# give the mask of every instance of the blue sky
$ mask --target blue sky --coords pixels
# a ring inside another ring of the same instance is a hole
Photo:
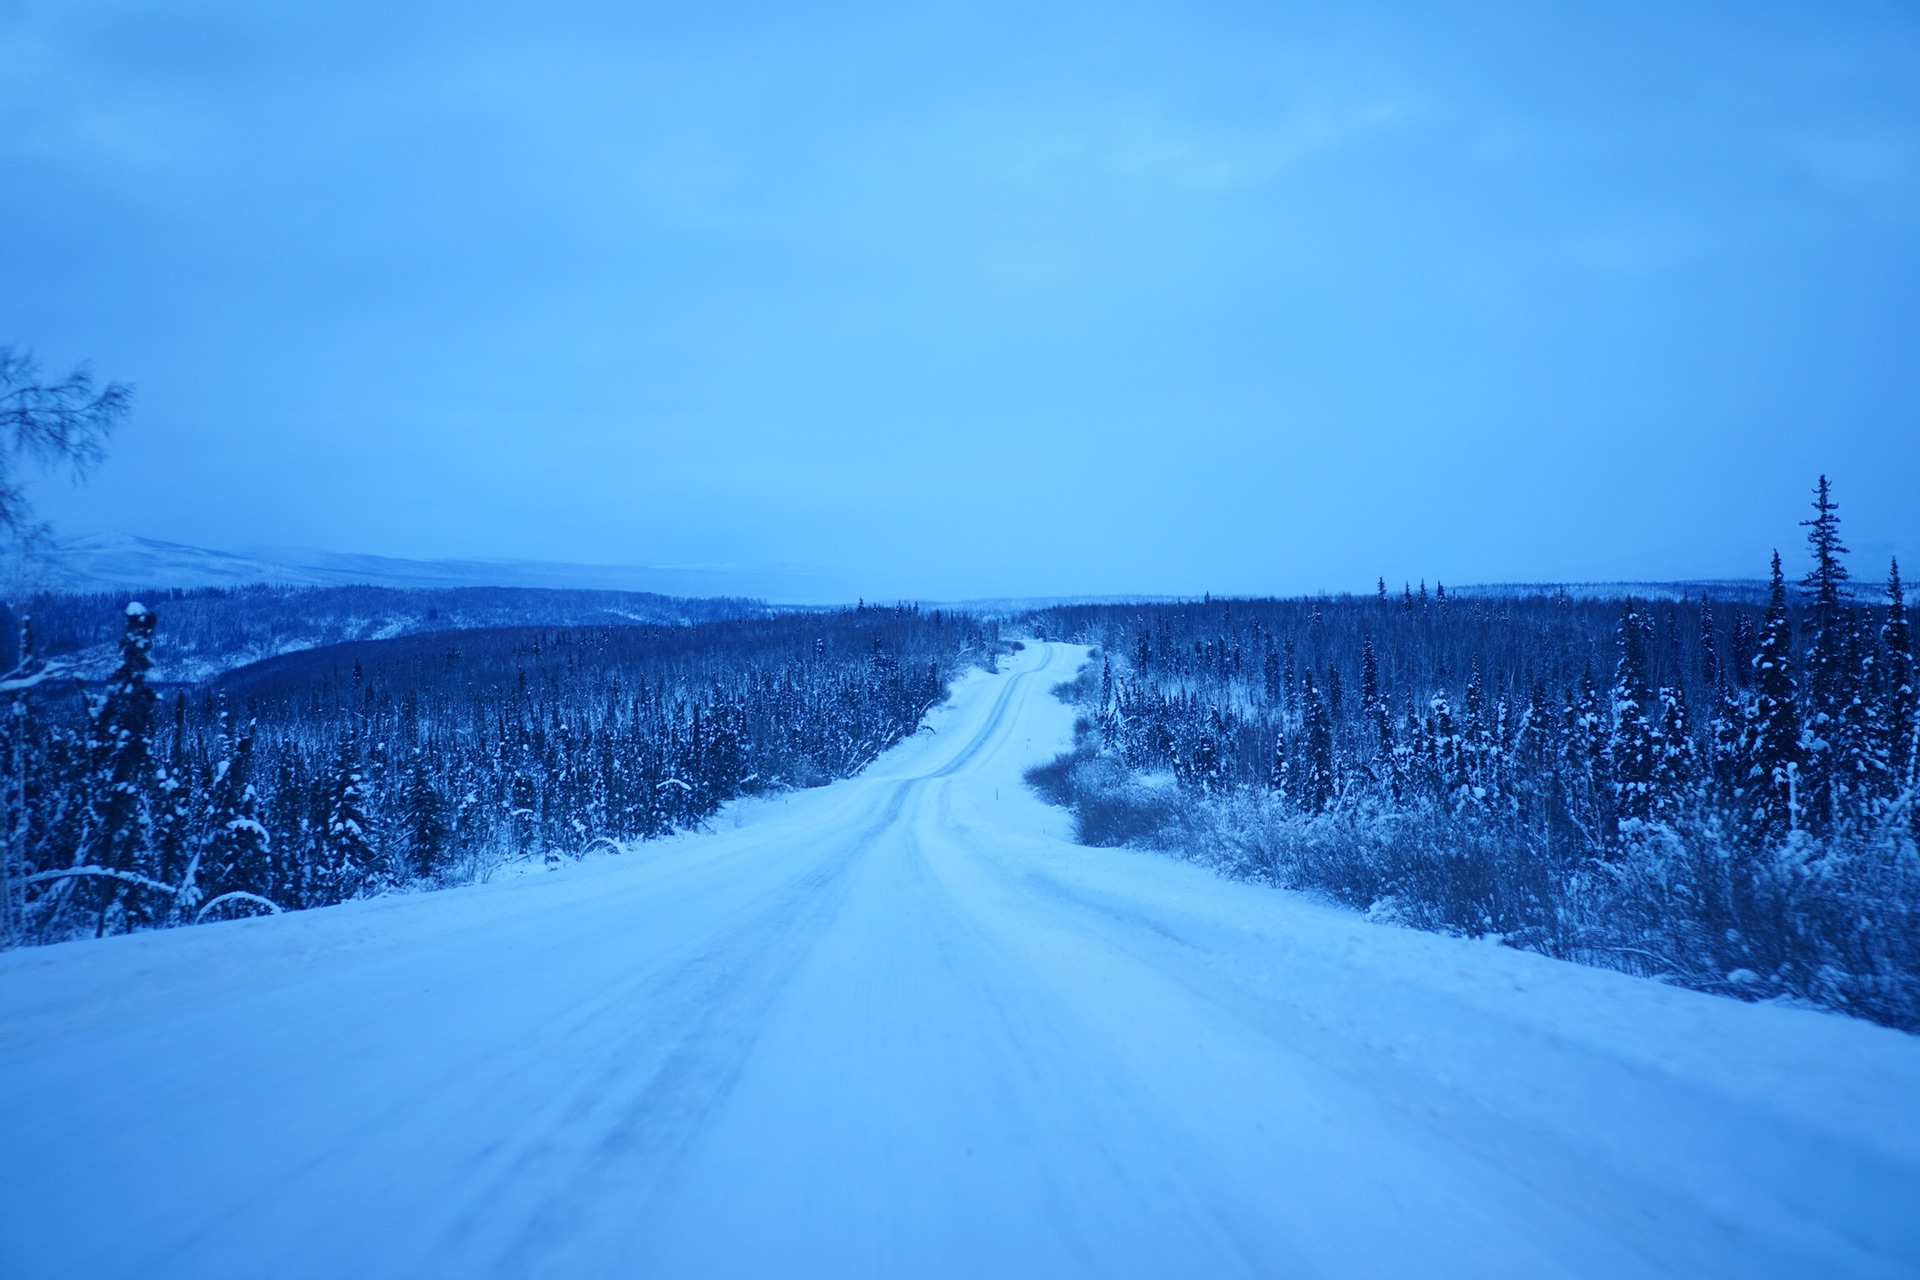
[[[95,3],[0,4],[0,338],[137,383],[138,415],[91,486],[43,485],[40,506],[67,531],[116,529],[221,548],[275,542],[408,556],[472,555],[665,564],[830,565],[873,596],[1366,589],[1376,575],[1463,581],[1757,575],[1774,544],[1794,553],[1813,476],[1832,475],[1863,578],[1893,549],[1920,554],[1920,10],[1901,4],[1718,5],[753,5]]]

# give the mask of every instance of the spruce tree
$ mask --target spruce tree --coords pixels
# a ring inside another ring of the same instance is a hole
[[[1381,697],[1377,657],[1375,653],[1371,633],[1363,634],[1361,662],[1361,709],[1363,714],[1371,716],[1379,705]]]
[[[440,869],[447,855],[451,831],[447,817],[447,806],[431,775],[424,750],[416,750],[413,755],[403,802],[404,844],[408,870],[416,878],[428,878]]]
[[[1701,598],[1699,634],[1700,664],[1702,683],[1710,689],[1718,686],[1721,679],[1712,608],[1704,593]]]
[[[1457,801],[1468,785],[1463,739],[1450,704],[1444,693],[1435,693],[1429,701],[1429,719],[1424,728],[1434,784],[1439,795],[1450,801]]]
[[[1592,670],[1585,669],[1569,698],[1565,714],[1565,730],[1562,739],[1568,785],[1581,819],[1590,831],[1601,833],[1608,831],[1613,818],[1608,763],[1610,719],[1602,708]]]
[[[1527,703],[1516,725],[1512,748],[1514,757],[1525,774],[1539,781],[1547,773],[1552,751],[1551,712],[1546,685],[1536,679],[1531,685]]]
[[[1646,624],[1629,599],[1619,627],[1620,656],[1611,698],[1611,729],[1607,748],[1618,816],[1647,820],[1654,814],[1657,758],[1654,730],[1648,719],[1651,697],[1646,646]]]
[[[1655,759],[1652,816],[1669,817],[1685,807],[1692,795],[1697,772],[1698,751],[1694,738],[1684,690],[1676,686],[1662,686],[1658,692],[1659,717],[1655,732]]]
[[[25,877],[30,873],[29,850],[33,835],[33,781],[47,764],[46,744],[26,695],[52,673],[35,652],[34,628],[30,617],[22,616],[19,627],[18,658],[15,667],[0,679],[0,690],[6,695],[0,707],[4,720],[5,746],[4,805],[0,805],[4,820],[0,849],[0,948],[25,941]]]
[[[1796,692],[1791,660],[1791,633],[1780,557],[1776,551],[1772,562],[1768,603],[1753,664],[1753,688],[1745,708],[1741,792],[1745,818],[1761,836],[1779,837],[1799,825],[1798,769],[1801,740],[1796,714]]]
[[[1492,790],[1494,753],[1488,705],[1477,652],[1471,659],[1469,679],[1463,698],[1461,735],[1462,773],[1465,785],[1474,799],[1484,799]]]
[[[86,748],[90,769],[87,826],[76,853],[76,863],[143,878],[150,877],[153,771],[151,736],[155,696],[146,682],[156,624],[155,615],[138,601],[127,605],[120,662],[102,694],[89,703]],[[98,877],[85,887],[62,881],[94,911],[96,935],[137,922],[164,910],[164,904],[139,901],[136,879]]]
[[[1816,652],[1826,632],[1836,627],[1845,608],[1849,575],[1841,558],[1848,550],[1840,541],[1837,503],[1832,500],[1827,476],[1818,478],[1815,495],[1815,517],[1800,523],[1809,530],[1807,537],[1814,564],[1800,585],[1809,592],[1809,610],[1813,631],[1811,653]],[[1810,686],[1824,674],[1809,668]]]
[[[1731,676],[1736,685],[1743,688],[1750,682],[1754,671],[1754,662],[1758,649],[1758,643],[1752,619],[1746,610],[1736,611],[1732,632],[1731,662],[1730,666]]]
[[[1887,773],[1886,793],[1895,797],[1911,792],[1915,784],[1916,679],[1914,651],[1898,564],[1896,559],[1891,564],[1886,591],[1886,615],[1880,630],[1883,664],[1879,674],[1878,704],[1874,721],[1882,743],[1881,750]]]
[[[1718,691],[1712,717],[1706,729],[1706,773],[1711,782],[1716,803],[1731,811],[1739,807],[1746,783],[1747,762],[1744,748],[1745,712],[1741,697],[1732,687],[1724,685]]]
[[[334,763],[329,790],[324,848],[326,852],[325,889],[327,900],[336,902],[351,898],[361,891],[378,886],[384,879],[372,838],[372,827],[366,808],[365,776],[356,739],[350,734],[343,739]]]
[[[1798,807],[1803,818],[1817,829],[1824,827],[1843,801],[1853,779],[1853,759],[1860,749],[1860,716],[1854,622],[1846,600],[1848,573],[1841,558],[1847,550],[1840,540],[1837,504],[1832,501],[1828,479],[1822,474],[1816,486],[1814,518],[1803,522],[1813,563],[1801,585],[1807,592],[1808,644],[1805,657],[1802,728],[1799,767]]]
[[[267,897],[272,873],[271,837],[260,820],[259,798],[251,777],[256,728],[252,721],[236,739],[228,732],[224,707],[221,713],[222,756],[211,787],[203,839],[204,845],[196,876],[181,887],[179,910],[191,920],[204,903],[238,891]]]
[[[1309,812],[1321,812],[1329,806],[1334,796],[1335,780],[1331,718],[1310,674],[1305,677],[1303,696],[1304,775],[1299,784],[1298,802]]]
[[[1381,687],[1378,662],[1371,634],[1363,636],[1361,671],[1361,709],[1363,717],[1371,723],[1375,737],[1375,758],[1384,761],[1390,757],[1393,749],[1394,737],[1391,709]]]

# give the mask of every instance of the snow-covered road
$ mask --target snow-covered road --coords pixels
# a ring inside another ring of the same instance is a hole
[[[709,832],[486,886],[0,956],[0,1274],[8,1277],[861,1276],[1784,1276],[1920,1274],[1920,1039],[1827,1014],[1726,1001],[1479,943],[1397,930],[1148,854],[1079,848],[1019,775],[1067,743],[1072,713],[1049,695],[1082,651],[1032,645],[1000,675],[971,675],[924,732],[854,781],[729,809]]]

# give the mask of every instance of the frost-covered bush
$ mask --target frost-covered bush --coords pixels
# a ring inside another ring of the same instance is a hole
[[[1397,808],[1371,801],[1306,814],[1267,791],[1242,787],[1214,793],[1144,779],[1085,746],[1027,774],[1041,795],[1072,810],[1081,843],[1153,848],[1239,878],[1315,894],[1384,922],[1469,936],[1494,936],[1509,945],[1744,998],[1794,997],[1909,1029],[1920,1029],[1920,859],[1903,826],[1890,823],[1877,840],[1818,839],[1799,832],[1761,851],[1741,852],[1724,825],[1708,816],[1675,823],[1630,823],[1608,856],[1568,860],[1520,832],[1476,814],[1449,813],[1432,806]]]

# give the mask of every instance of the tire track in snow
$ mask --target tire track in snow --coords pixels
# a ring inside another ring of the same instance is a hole
[[[610,1197],[638,1206],[669,1192],[679,1163],[726,1100],[759,1035],[760,1026],[813,945],[836,917],[857,868],[901,823],[902,814],[930,780],[955,776],[1000,742],[1010,725],[1010,714],[1026,684],[1053,667],[1051,649],[1036,668],[1009,676],[984,721],[947,762],[919,776],[866,781],[874,790],[892,784],[879,814],[794,885],[790,895],[733,928],[692,960],[636,988],[619,1003],[665,1013],[659,1020],[678,1028],[668,1048],[641,1034],[606,1059],[551,1128],[561,1134],[592,1134],[589,1144],[539,1142],[506,1158],[489,1187],[445,1234],[446,1246],[458,1253],[503,1226],[499,1208],[517,1186],[570,1170],[530,1213],[513,1215],[525,1223],[499,1258],[498,1275],[538,1275],[554,1257],[582,1247],[582,1227]]]

